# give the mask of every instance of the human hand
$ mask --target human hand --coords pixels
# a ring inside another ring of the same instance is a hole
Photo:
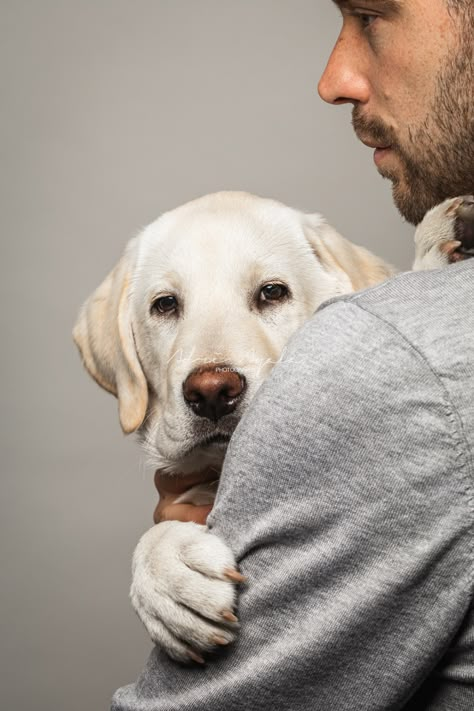
[[[165,474],[159,470],[156,471],[154,480],[156,488],[159,494],[159,501],[155,509],[153,519],[155,524],[166,521],[194,522],[200,524],[205,524],[208,516],[213,507],[212,503],[201,505],[197,505],[193,503],[175,503],[180,496],[197,485],[216,481],[216,472],[210,469],[202,472],[185,475],[173,475]]]

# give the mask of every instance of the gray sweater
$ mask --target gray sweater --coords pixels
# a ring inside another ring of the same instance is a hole
[[[112,711],[268,711],[384,711],[402,709],[417,711],[473,711],[474,707],[474,259],[439,271],[402,274],[370,290],[327,302],[297,334],[255,398],[232,438],[209,526],[230,544],[249,583],[241,591],[239,609],[241,628],[238,642],[218,655],[204,667],[180,667],[155,648],[139,680],[115,693]]]

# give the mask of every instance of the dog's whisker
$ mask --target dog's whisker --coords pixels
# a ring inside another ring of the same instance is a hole
[[[143,421],[142,426],[145,426],[152,417],[156,415],[158,409],[157,406],[153,406],[155,407],[150,408],[145,417]]]

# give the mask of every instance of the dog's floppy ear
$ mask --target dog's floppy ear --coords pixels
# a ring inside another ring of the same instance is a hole
[[[124,255],[118,264],[83,305],[73,332],[73,338],[80,351],[85,367],[98,384],[118,398],[120,422],[124,433],[131,433],[141,425],[145,417],[148,401],[148,390],[146,380],[137,355],[132,324],[129,301],[130,271],[130,257],[136,240],[131,240]]]
[[[345,288],[346,292],[358,291],[379,283],[396,274],[395,268],[385,262],[363,247],[354,244],[345,239],[318,214],[304,216],[304,227],[307,238],[314,252],[326,270],[336,275],[341,288]]]

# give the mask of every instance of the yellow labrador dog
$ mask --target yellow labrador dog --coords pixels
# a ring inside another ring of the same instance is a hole
[[[124,433],[136,432],[156,468],[178,475],[213,468],[218,478],[229,439],[248,404],[280,356],[289,339],[326,299],[372,286],[395,274],[394,269],[365,249],[344,239],[318,214],[305,214],[275,201],[239,192],[223,192],[202,197],[161,216],[127,244],[123,257],[82,308],[73,334],[86,368],[97,383],[117,397],[120,422]],[[196,658],[190,648],[202,652],[234,639],[236,626],[232,614],[236,589],[224,571],[236,565],[231,550],[205,527],[193,523],[169,522],[157,524],[142,537],[134,556],[131,601],[154,641],[180,662]],[[431,269],[470,255],[474,242],[474,199],[460,198],[448,201],[429,213],[416,232],[416,269]],[[194,487],[178,500],[201,504],[213,502],[217,484]]]

